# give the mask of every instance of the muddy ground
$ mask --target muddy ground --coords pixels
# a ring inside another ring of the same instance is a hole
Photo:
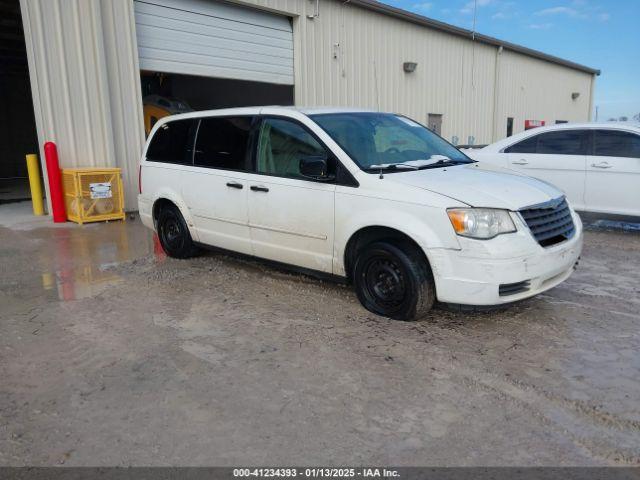
[[[461,314],[438,309],[419,323],[396,322],[370,314],[360,306],[351,288],[281,271],[259,263],[211,253],[184,262],[165,258],[138,220],[85,226],[15,225],[0,228],[0,465],[330,465],[350,464],[433,465],[622,465],[640,464],[640,233],[588,231],[580,268],[565,284],[535,298],[493,313]]]

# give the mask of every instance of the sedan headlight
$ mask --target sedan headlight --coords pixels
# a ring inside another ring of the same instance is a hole
[[[506,210],[483,208],[458,208],[446,210],[455,231],[458,235],[478,239],[491,239],[501,234],[515,232],[516,228],[514,223],[508,211]]]

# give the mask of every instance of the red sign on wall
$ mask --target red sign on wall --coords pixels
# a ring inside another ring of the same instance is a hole
[[[525,120],[525,130],[528,130],[533,128],[540,127],[545,125],[545,121],[539,120]]]

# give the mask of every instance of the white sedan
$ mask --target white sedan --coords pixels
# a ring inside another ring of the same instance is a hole
[[[478,150],[465,150],[466,154],[473,159],[498,165],[519,171],[525,174],[548,182],[562,189],[576,210],[609,214],[640,216],[640,125],[612,123],[587,123],[583,124],[562,124],[532,129],[504,139]]]

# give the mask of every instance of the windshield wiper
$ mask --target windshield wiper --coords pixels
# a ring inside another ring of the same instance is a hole
[[[395,170],[400,168],[416,170],[438,166],[445,164],[454,164],[463,163],[457,160],[453,160],[443,155],[436,155],[431,156],[429,159],[419,159],[396,163],[388,163],[372,165],[367,168],[375,171],[386,170]]]
[[[472,163],[474,162],[463,161],[461,160],[454,160],[448,159],[446,160],[440,160],[434,163],[425,166],[421,168],[423,169],[427,169],[434,168],[442,166],[458,165]]]
[[[472,163],[464,160],[455,160],[445,156],[441,155],[434,155],[428,160],[418,160],[412,161],[419,165],[419,169],[426,169],[433,168],[445,165],[457,165],[461,164]]]
[[[370,172],[379,172],[379,178],[383,180],[383,171],[394,171],[403,169],[410,170],[418,170],[420,169],[416,166],[403,163],[394,163],[392,164],[387,163],[383,164],[374,164],[363,170]]]
[[[451,164],[455,165],[461,163],[465,163],[458,160],[454,160],[446,156],[437,154],[432,156],[428,159],[420,159],[411,161],[405,163],[409,164],[414,165],[421,169],[424,169],[447,164]]]
[[[420,167],[425,169],[429,168],[446,164],[455,164],[459,162],[449,159],[443,160],[445,159],[442,159],[423,165]]]
[[[410,165],[407,163],[377,163],[379,164],[369,166],[366,170],[394,170],[398,168],[405,168],[409,170],[418,170],[418,167],[415,165]]]
[[[449,157],[443,156],[445,155],[433,154],[430,158],[426,159],[419,159],[402,162],[407,165],[411,165],[419,168],[426,167],[433,165],[438,165],[443,163],[447,163],[453,161]]]
[[[380,172],[381,176],[383,171],[394,171],[403,169],[410,170],[416,170],[432,168],[444,165],[455,165],[465,163],[465,162],[457,160],[453,160],[443,155],[433,155],[428,159],[420,159],[397,163],[392,163],[374,164],[364,169],[365,171],[372,172]]]
[[[365,169],[368,170],[378,171],[385,170],[392,170],[401,169],[418,170],[419,168],[418,166],[412,165],[405,163],[387,163],[383,164],[375,164],[368,167]]]

